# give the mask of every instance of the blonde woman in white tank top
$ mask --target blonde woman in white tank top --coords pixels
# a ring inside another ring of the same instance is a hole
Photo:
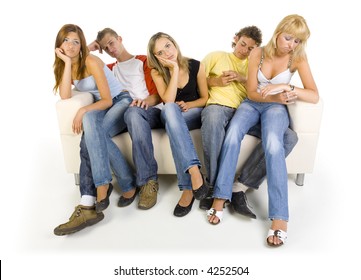
[[[211,224],[217,224],[222,220],[224,202],[231,199],[233,180],[242,139],[251,127],[260,121],[262,129],[262,142],[266,157],[268,193],[269,199],[269,219],[273,222],[267,235],[267,244],[271,246],[280,246],[287,240],[287,223],[289,219],[288,206],[288,183],[283,141],[284,134],[289,125],[289,117],[286,105],[300,100],[313,103],[317,103],[319,99],[318,91],[309,66],[305,52],[305,45],[310,33],[304,18],[298,15],[289,15],[282,20],[277,27],[271,39],[265,47],[256,49],[250,54],[247,87],[247,99],[240,105],[230,123],[222,149],[219,163],[220,167],[214,190],[214,200],[212,208],[207,212],[208,220]],[[292,76],[297,70],[303,84],[303,88],[292,86],[290,82]]]

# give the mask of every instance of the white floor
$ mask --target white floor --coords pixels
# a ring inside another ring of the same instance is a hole
[[[350,248],[357,250],[361,249],[355,231],[350,227],[357,227],[358,220],[354,220],[354,225],[347,222],[355,215],[354,204],[350,201],[356,198],[346,194],[346,190],[355,187],[356,181],[351,185],[340,184],[335,173],[333,163],[328,161],[327,155],[321,147],[316,162],[314,173],[306,175],[303,188],[294,184],[294,176],[289,176],[289,202],[290,208],[289,237],[287,245],[276,249],[269,248],[264,241],[270,224],[267,220],[267,186],[264,182],[259,190],[248,192],[249,201],[258,217],[255,221],[239,215],[227,207],[221,224],[213,226],[206,222],[205,211],[199,209],[197,200],[191,212],[184,218],[173,217],[172,213],[180,194],[177,188],[175,176],[160,176],[160,189],[158,203],[151,210],[138,210],[136,202],[126,208],[119,208],[115,205],[120,194],[118,189],[111,195],[111,205],[105,212],[105,219],[96,225],[72,235],[60,237],[53,234],[53,228],[59,224],[67,221],[79,199],[78,187],[74,185],[73,175],[65,173],[59,143],[49,144],[48,139],[43,139],[47,144],[39,143],[33,153],[37,155],[30,166],[33,177],[29,178],[32,188],[28,190],[22,204],[22,210],[13,222],[18,230],[12,232],[11,237],[17,244],[10,249],[14,255],[14,269],[20,263],[23,270],[19,271],[28,274],[30,270],[39,275],[46,275],[58,271],[51,279],[63,279],[66,269],[72,269],[72,275],[82,276],[95,275],[112,277],[114,269],[120,266],[129,268],[134,267],[145,268],[156,267],[195,268],[202,269],[203,273],[193,279],[209,279],[209,275],[204,272],[211,266],[234,266],[249,267],[250,275],[249,279],[264,279],[272,275],[271,279],[287,279],[291,274],[293,279],[302,279],[306,276],[319,276],[351,273],[355,263],[347,252]],[[93,266],[98,268],[88,274],[81,267]],[[229,280],[236,276],[227,276]],[[46,265],[38,265],[45,261]]]
[[[63,237],[53,236],[52,229],[59,224],[67,221],[74,208],[79,202],[78,198],[79,194],[78,187],[72,185],[72,176],[61,183],[51,184],[54,191],[50,199],[40,199],[42,205],[28,210],[28,235],[24,238],[23,249],[31,251],[51,251],[56,250],[63,251],[83,249],[102,250],[109,252],[123,252],[124,250],[148,252],[160,251],[164,252],[187,251],[191,250],[204,251],[220,250],[233,252],[258,250],[267,252],[269,249],[265,243],[265,238],[269,223],[267,219],[267,201],[266,184],[263,184],[260,190],[249,193],[249,201],[258,217],[257,220],[250,219],[233,212],[230,206],[225,209],[224,219],[220,225],[214,226],[207,223],[205,212],[198,208],[198,200],[194,203],[192,211],[185,217],[181,218],[174,217],[172,213],[180,195],[176,183],[176,176],[161,176],[158,203],[151,210],[138,210],[136,202],[125,208],[119,208],[115,205],[120,194],[118,190],[111,195],[111,205],[104,213],[106,218],[98,224],[75,234]],[[310,250],[321,251],[325,249],[327,240],[323,238],[328,220],[321,221],[328,207],[311,212],[312,205],[317,204],[319,198],[314,196],[317,185],[317,176],[309,175],[306,179],[306,184],[303,188],[295,185],[290,177],[290,210],[292,218],[289,224],[289,243],[282,250],[294,250],[306,252]],[[312,242],[303,236],[310,233],[310,228],[320,228],[312,234],[315,240]],[[38,217],[38,225],[34,228],[33,221],[30,217]],[[45,193],[40,189],[38,193]]]

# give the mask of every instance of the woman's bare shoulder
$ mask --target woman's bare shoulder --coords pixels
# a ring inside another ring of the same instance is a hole
[[[104,64],[104,63],[99,57],[92,54],[89,54],[86,59],[86,65],[94,65],[92,66],[96,65],[103,66]]]
[[[250,56],[251,57],[261,57],[262,49],[262,47],[257,47],[251,51]]]

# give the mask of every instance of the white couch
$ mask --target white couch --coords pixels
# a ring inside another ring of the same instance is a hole
[[[323,102],[321,98],[317,104],[312,104],[298,101],[294,104],[288,105],[291,121],[291,127],[297,134],[299,139],[297,144],[286,160],[287,164],[288,173],[297,175],[295,181],[297,185],[303,185],[305,173],[312,173],[314,167],[322,114],[323,108]],[[63,149],[66,171],[75,175],[75,183],[79,184],[79,168],[80,164],[79,145],[81,136],[73,133],[71,128],[73,119],[78,109],[93,102],[93,96],[89,93],[82,93],[73,91],[73,97],[69,99],[57,101],[56,105],[61,141]],[[154,129],[152,133],[155,157],[158,164],[158,174],[176,174],[176,171],[169,143],[168,137],[164,129]],[[237,171],[239,171],[259,140],[252,136],[246,135],[243,141],[237,167]],[[114,137],[114,140],[123,153],[130,164],[134,167],[132,159],[132,143],[128,133],[124,133]],[[201,136],[200,129],[190,131],[196,149],[200,159],[203,163],[203,157]]]

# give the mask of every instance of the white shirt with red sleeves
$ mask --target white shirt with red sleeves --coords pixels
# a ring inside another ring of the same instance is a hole
[[[143,68],[143,62],[135,57],[123,62],[119,62],[115,63],[112,70],[115,76],[121,83],[130,94],[133,99],[144,99],[148,97],[149,93],[145,80],[145,76]]]

